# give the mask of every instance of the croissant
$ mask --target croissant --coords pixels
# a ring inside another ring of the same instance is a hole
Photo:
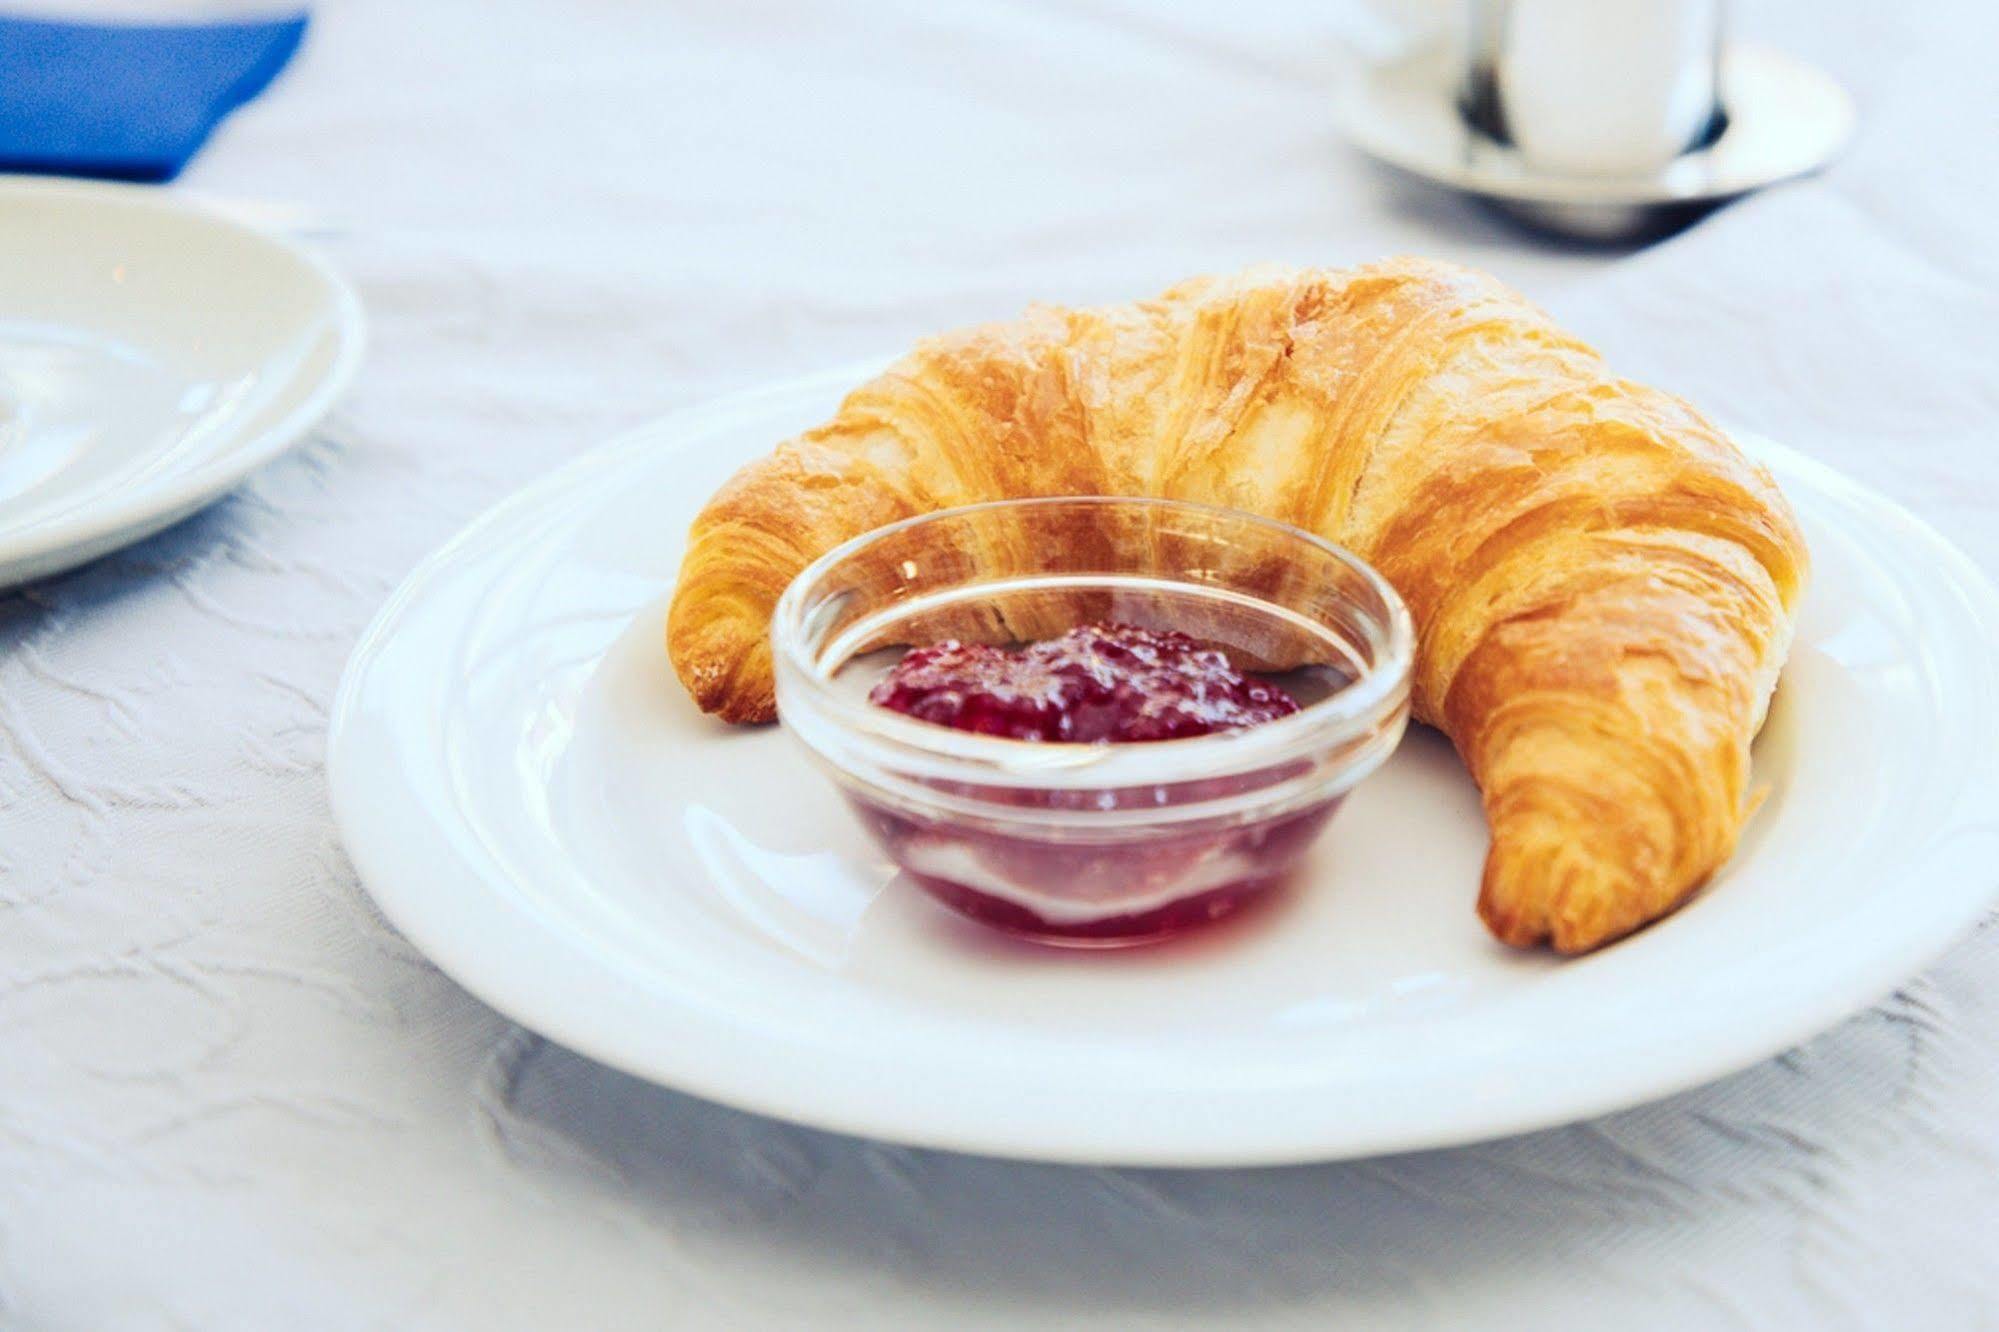
[[[1578,953],[1624,935],[1676,908],[1728,859],[1751,808],[1750,751],[1787,651],[1808,561],[1797,523],[1770,477],[1684,401],[1610,374],[1597,354],[1498,282],[1454,265],[1403,258],[1347,270],[1264,270],[1185,282],[1153,300],[1097,310],[1036,307],[1021,319],[933,338],[847,398],[834,418],[738,471],[696,518],[667,623],[670,660],[700,707],[735,722],[768,720],[775,710],[767,625],[778,595],[805,564],[840,541],[911,514],[1001,497],[1106,493],[1160,496],[1231,506],[1294,524],[1350,548],[1381,570],[1407,601],[1417,626],[1413,713],[1448,734],[1479,787],[1492,836],[1477,908],[1499,940]]]

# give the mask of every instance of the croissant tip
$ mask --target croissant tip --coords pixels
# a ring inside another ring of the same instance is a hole
[[[1574,956],[1593,951],[1610,943],[1630,932],[1630,927],[1610,932],[1586,928],[1571,928],[1558,923],[1550,932],[1547,941],[1552,950],[1564,956]]]
[[[1489,891],[1481,894],[1477,907],[1479,916],[1492,936],[1501,943],[1514,948],[1532,948],[1547,939],[1547,931],[1538,927],[1532,919],[1521,913],[1506,909],[1493,900],[1493,894]]]
[[[720,717],[722,721],[735,725],[760,724],[774,721],[777,715],[774,700],[766,697],[743,697],[733,693],[713,707],[704,708]]]
[[[1490,868],[1477,907],[1479,916],[1497,941],[1520,950],[1544,946],[1561,955],[1571,957],[1597,950],[1630,935],[1656,919],[1672,913],[1686,897],[1657,910],[1640,910],[1634,903],[1642,900],[1627,892],[1599,893],[1579,900],[1572,891],[1550,906],[1535,906],[1533,894],[1520,885],[1504,886]]]
[[[1607,929],[1594,922],[1585,923],[1557,920],[1545,923],[1528,914],[1508,912],[1490,904],[1482,898],[1479,905],[1479,915],[1494,938],[1504,945],[1523,950],[1544,946],[1563,956],[1575,956],[1594,951],[1629,933],[1631,926]]]
[[[676,672],[689,695],[701,710],[731,724],[750,724],[772,721],[776,715],[774,695],[769,686],[744,688],[737,683],[737,672],[720,669],[709,663],[686,665],[675,658]]]
[[[1498,835],[1487,861],[1477,905],[1478,915],[1499,943],[1525,950],[1545,946],[1566,957],[1589,952],[1629,932],[1639,922],[1623,912],[1602,909],[1605,897],[1574,881],[1575,867],[1564,869],[1544,856],[1525,852],[1516,836]],[[1608,901],[1620,901],[1622,895],[1613,894]],[[1555,886],[1566,882],[1566,891]]]
[[[681,589],[670,604],[664,626],[663,643],[672,672],[701,711],[731,723],[751,723],[771,720],[775,716],[774,693],[766,655],[762,670],[757,668],[761,635],[752,640],[739,633],[732,622],[703,612],[700,599]]]

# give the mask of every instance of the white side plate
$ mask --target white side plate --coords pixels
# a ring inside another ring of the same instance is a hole
[[[698,715],[670,675],[661,620],[689,518],[732,468],[829,413],[858,370],[732,400],[661,423],[578,460],[491,511],[414,572],[355,650],[334,711],[328,760],[335,808],[355,862],[382,909],[437,964],[490,1004],[568,1046],[638,1075],[734,1105],[836,1130],[979,1153],[1080,1162],[1203,1166],[1323,1159],[1465,1142],[1594,1115],[1704,1082],[1777,1052],[1880,996],[1970,925],[1990,896],[1999,854],[1995,592],[1962,557],[1906,513],[1786,448],[1750,440],[1799,507],[1817,572],[1784,686],[1756,756],[1769,796],[1727,873],[1688,909],[1627,942],[1574,962],[1508,951],[1489,941],[1472,910],[1485,838],[1474,789],[1439,736],[1421,730],[1342,810],[1287,901],[1207,937],[1118,955],[1075,955],[1014,944],[953,917],[893,877],[829,787],[779,729],[733,730]]]
[[[0,587],[66,568],[158,531],[211,501],[315,425],[358,368],[363,341],[361,308],[350,287],[321,260],[293,245],[214,216],[155,188],[0,177]]]

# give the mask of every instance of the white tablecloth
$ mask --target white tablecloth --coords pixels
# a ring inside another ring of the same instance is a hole
[[[898,347],[923,330],[1011,313],[1029,299],[1117,299],[1255,259],[1342,263],[1410,249],[1483,264],[1538,294],[1628,370],[1829,460],[1922,512],[1990,569],[1999,567],[1999,234],[1992,222],[1995,21],[1989,6],[1743,4],[1743,24],[1835,69],[1862,97],[1863,137],[1834,173],[1736,207],[1641,255],[1561,249],[1363,163],[1340,145],[1330,115],[1340,42],[1380,37],[1367,15],[1320,3],[652,4],[631,0],[343,0],[325,5],[297,66],[226,128],[184,182],[316,235],[361,288],[374,324],[371,363],[325,430],[208,513],[131,551],[0,599],[0,1326],[40,1329],[1007,1325],[1038,1317],[1066,1326],[1993,1327],[1999,1295],[1999,930],[1973,936],[1887,1001],[1777,1061],[1649,1108],[1486,1147],[1315,1168],[1204,1174],[1040,1168],[872,1145],[767,1122],[627,1079],[517,1029],[433,971],[369,906],[331,826],[321,765],[327,706],[347,650],[388,590],[423,552],[515,485],[622,428],[715,392]]]

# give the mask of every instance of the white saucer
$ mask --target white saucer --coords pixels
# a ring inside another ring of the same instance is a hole
[[[1460,59],[1445,45],[1432,43],[1400,58],[1364,67],[1345,83],[1341,120],[1354,144],[1383,162],[1448,187],[1491,200],[1537,224],[1578,235],[1605,238],[1640,232],[1659,220],[1821,169],[1836,157],[1853,133],[1856,117],[1852,99],[1829,75],[1779,52],[1751,46],[1733,46],[1723,56],[1719,86],[1729,123],[1708,148],[1687,154],[1659,173],[1637,176],[1576,175],[1537,170],[1518,153],[1468,129],[1458,110]]]
[[[1970,925],[1992,895],[1999,845],[1999,596],[1966,560],[1904,512],[1795,452],[1752,440],[1797,505],[1813,548],[1816,573],[1783,689],[1757,753],[1757,777],[1772,789],[1731,867],[1702,898],[1655,929],[1572,962],[1494,945],[1472,912],[1485,836],[1474,789],[1441,737],[1419,730],[1338,816],[1290,899],[1195,941],[1115,955],[1078,955],[1009,944],[897,882],[838,797],[781,729],[732,729],[697,714],[669,673],[660,630],[687,520],[732,468],[829,413],[864,368],[723,402],[640,431],[542,479],[483,517],[412,573],[356,648],[335,705],[327,754],[334,807],[357,869],[387,916],[446,971],[495,1008],[594,1058],[658,1082],[749,1109],[849,1133],[990,1154],[1080,1162],[1209,1165],[1325,1159],[1465,1142],[1599,1114],[1706,1081],[1776,1053],[1882,995]]]
[[[296,246],[200,210],[157,188],[0,177],[0,587],[61,570],[153,533],[200,508],[294,441],[319,420],[359,367],[363,339],[361,306],[351,289],[325,262]]]

